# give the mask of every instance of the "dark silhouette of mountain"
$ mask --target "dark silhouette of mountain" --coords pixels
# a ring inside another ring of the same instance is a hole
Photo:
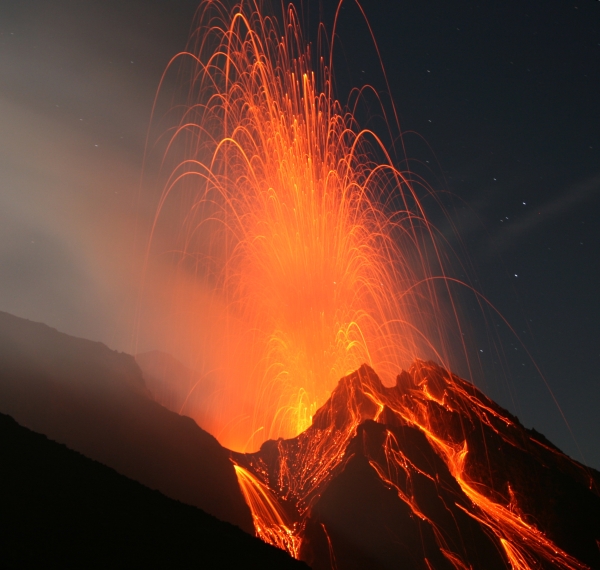
[[[241,493],[229,454],[214,437],[204,431],[191,419],[169,411],[152,400],[144,384],[141,371],[132,356],[110,350],[103,344],[69,336],[42,324],[32,322],[0,312],[0,411],[13,417],[21,424],[89,457],[113,468],[120,473],[181,502],[198,507],[222,520],[230,522],[253,534],[254,530],[250,512]]]
[[[5,568],[199,568],[222,569],[241,568],[268,569],[307,568],[304,564],[293,559],[287,554],[196,508],[170,499],[158,492],[153,491],[107,467],[21,426],[8,416],[0,413],[0,567]]]
[[[299,556],[315,569],[406,569],[600,568],[600,473],[570,459],[538,433],[521,425],[518,419],[486,397],[472,385],[431,362],[418,362],[398,376],[395,387],[385,387],[367,365],[340,381],[327,403],[315,413],[311,427],[294,439],[266,442],[255,454],[234,454],[235,461],[269,490],[271,502],[277,502],[281,525],[268,509],[253,509],[273,535],[291,528],[301,542]]]
[[[108,350],[104,345],[63,335],[45,326],[0,313],[0,409],[24,424],[171,497],[199,507],[250,532],[304,560],[316,570],[391,569],[571,569],[600,568],[600,473],[569,458],[538,432],[525,428],[517,419],[470,384],[433,363],[418,361],[397,377],[395,386],[386,388],[368,365],[342,379],[325,404],[315,413],[311,427],[293,439],[266,442],[256,454],[231,453],[191,420],[161,407],[153,398],[133,357]],[[147,373],[158,366],[158,384],[167,382],[181,364],[161,354],[151,355],[144,364]],[[69,542],[70,530],[50,540],[62,557]],[[37,515],[23,523],[24,507],[19,526],[36,535]],[[139,532],[158,543],[160,533]],[[71,520],[89,521],[89,516],[74,513]],[[188,370],[178,376],[186,390]],[[82,544],[89,544],[89,533],[82,533]],[[175,515],[163,519],[174,525]],[[45,469],[30,470],[40,476]]]

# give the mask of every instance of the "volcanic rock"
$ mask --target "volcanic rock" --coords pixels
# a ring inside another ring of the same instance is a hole
[[[340,381],[327,402],[314,416],[312,426],[296,438],[265,443],[256,454],[233,454],[236,461],[272,490],[288,513],[288,523],[301,539],[300,557],[316,569],[467,568],[600,568],[600,473],[567,457],[540,434],[521,425],[520,421],[465,381],[432,362],[416,361],[409,370],[401,372],[394,387],[386,387],[367,365]]]

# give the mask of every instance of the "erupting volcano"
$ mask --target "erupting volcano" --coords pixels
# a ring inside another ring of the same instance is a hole
[[[184,101],[177,101],[165,121],[178,120],[156,144],[164,146],[163,168],[169,173],[154,221],[148,259],[157,251],[166,227],[179,227],[170,249],[176,259],[170,322],[165,329],[202,361],[213,386],[208,393],[201,379],[188,385],[175,410],[191,416],[232,450],[239,485],[252,511],[257,536],[320,568],[564,568],[577,569],[600,564],[600,481],[598,474],[567,458],[541,436],[528,430],[469,383],[448,372],[464,347],[458,309],[451,291],[458,281],[449,273],[453,255],[425,213],[423,196],[436,197],[416,174],[398,169],[382,135],[359,126],[356,111],[370,87],[353,91],[346,106],[335,99],[333,72],[335,25],[325,55],[314,54],[305,42],[294,6],[282,9],[282,23],[262,13],[260,2],[242,2],[229,11],[218,2],[203,2],[188,51],[173,58],[185,87]],[[387,123],[398,126],[393,106]],[[168,406],[158,388],[155,398]],[[204,403],[198,405],[195,394],[203,393]]]
[[[524,428],[517,419],[480,393],[475,387],[433,363],[418,361],[397,377],[396,385],[387,389],[368,365],[341,380],[326,404],[315,414],[312,426],[294,439],[265,442],[258,453],[233,455],[240,484],[253,513],[257,534],[265,540],[286,550],[317,568],[568,568],[599,567],[600,557],[597,543],[600,532],[600,474],[569,459],[540,434]]]
[[[190,51],[176,56],[170,66],[180,63],[186,83],[186,98],[170,112],[179,117],[177,125],[166,132],[164,164],[170,175],[161,194],[152,235],[180,223],[172,249],[177,259],[170,333],[208,358],[220,387],[213,403],[219,417],[202,418],[222,442],[237,449],[254,448],[267,438],[294,436],[307,427],[340,378],[367,362],[391,381],[402,366],[406,367],[417,357],[448,361],[449,346],[444,342],[443,321],[453,310],[445,268],[447,258],[418,198],[428,189],[414,174],[397,170],[387,149],[375,132],[360,129],[353,114],[364,93],[356,89],[344,107],[333,96],[332,45],[327,57],[320,57],[318,72],[312,71],[312,52],[305,45],[293,5],[284,11],[283,34],[274,18],[262,16],[257,4],[244,2],[229,13],[219,3],[207,2],[201,5],[200,25],[192,37]]]

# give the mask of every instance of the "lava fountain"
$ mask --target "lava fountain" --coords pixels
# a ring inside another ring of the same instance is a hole
[[[424,212],[417,192],[427,188],[397,169],[377,133],[359,128],[353,110],[363,93],[354,90],[346,107],[334,98],[332,69],[333,45],[313,71],[311,47],[305,43],[294,6],[284,9],[281,29],[274,18],[263,16],[257,2],[243,2],[228,13],[220,2],[204,2],[200,8],[199,23],[186,52],[178,54],[169,66],[179,64],[187,81],[185,100],[171,109],[179,115],[176,126],[167,131],[163,163],[170,174],[159,201],[153,234],[165,223],[173,224],[172,209],[180,212],[178,241],[172,248],[177,258],[172,329],[179,339],[184,334],[198,341],[190,350],[213,356],[210,372],[217,376],[219,388],[212,405],[213,416],[201,420],[229,448],[252,448],[269,438],[294,436],[309,426],[316,409],[322,405],[340,378],[367,362],[386,379],[420,355],[445,361],[439,325],[443,301],[433,277],[444,276],[444,265],[436,235]],[[208,343],[201,322],[212,329]],[[203,290],[201,300],[192,296]]]
[[[377,431],[366,419],[386,425],[380,456],[366,454],[371,469],[387,489],[395,489],[414,517],[431,527],[441,563],[457,568],[469,568],[469,548],[452,540],[426,512],[428,503],[412,490],[411,480],[421,478],[441,487],[436,491],[455,522],[465,514],[480,525],[499,564],[524,569],[547,565],[572,569],[585,567],[523,518],[508,480],[509,499],[487,481],[470,463],[467,429],[515,449],[522,445],[522,427],[469,384],[446,372],[465,349],[459,315],[451,290],[458,281],[448,272],[455,255],[424,212],[423,199],[437,197],[416,174],[395,167],[393,153],[375,131],[359,127],[356,109],[370,87],[354,90],[345,106],[334,95],[333,48],[339,3],[327,53],[314,55],[304,39],[295,6],[282,7],[282,21],[264,15],[259,1],[239,2],[229,12],[221,2],[205,0],[200,7],[188,50],[175,56],[165,74],[177,69],[183,100],[175,99],[162,120],[154,110],[154,123],[170,125],[156,142],[167,178],[159,197],[147,259],[168,255],[176,267],[170,278],[170,311],[164,334],[194,357],[205,374],[188,387],[182,410],[234,451],[253,451],[270,438],[258,453],[233,453],[239,485],[253,514],[258,536],[300,558],[313,507],[334,474],[353,458],[346,451],[356,444],[359,429]],[[423,445],[431,448],[453,481],[440,485],[440,472],[428,473],[408,459],[398,442],[397,426],[418,432]],[[195,405],[194,392],[203,392],[203,405]],[[323,524],[332,558],[335,550]],[[388,129],[400,131],[396,119]],[[576,465],[577,477],[588,476]]]

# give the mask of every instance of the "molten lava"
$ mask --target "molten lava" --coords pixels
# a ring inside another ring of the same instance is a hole
[[[281,509],[287,508],[292,525],[284,525],[269,514],[276,510],[252,507],[256,528],[278,528],[279,538],[267,541],[280,546],[290,531],[296,533],[293,553],[318,568],[334,568],[333,557],[338,560],[337,567],[361,567],[360,562],[348,563],[347,534],[369,534],[369,525],[379,525],[379,533],[391,532],[387,547],[393,550],[368,563],[368,567],[392,567],[396,564],[407,564],[411,568],[512,568],[522,570],[537,568],[584,569],[600,562],[595,543],[600,532],[600,474],[592,472],[544,442],[470,384],[430,362],[416,361],[408,371],[401,372],[394,387],[386,388],[367,365],[340,381],[327,403],[315,415],[313,425],[294,439],[265,442],[258,453],[233,455],[238,470],[253,474],[256,487],[270,489],[269,501],[276,497]],[[373,505],[358,507],[351,518],[346,511],[357,497],[348,491],[352,483],[358,493],[369,493],[369,486],[379,487],[381,498]],[[370,508],[378,515],[374,521],[359,520]],[[570,521],[562,511],[565,507],[572,511]],[[547,507],[550,502],[561,516]],[[319,538],[328,548],[319,547]]]
[[[284,9],[281,29],[274,18],[262,15],[259,1],[240,2],[229,13],[220,2],[206,0],[199,10],[200,23],[187,51],[174,58],[186,83],[186,99],[173,107],[178,122],[166,135],[164,166],[169,173],[152,230],[156,242],[162,225],[177,222],[181,229],[175,246],[177,268],[170,334],[184,336],[191,352],[201,352],[215,384],[209,415],[197,420],[226,446],[242,451],[263,444],[258,453],[233,453],[240,487],[253,514],[257,536],[320,568],[353,567],[347,555],[356,547],[338,528],[353,532],[351,515],[334,525],[336,505],[359,501],[346,491],[359,480],[375,499],[362,510],[387,505],[381,534],[368,534],[377,521],[366,524],[354,542],[367,535],[375,545],[387,531],[393,533],[373,556],[415,568],[583,568],[558,522],[553,528],[521,479],[501,459],[526,452],[538,465],[551,465],[589,491],[592,503],[598,499],[598,481],[581,467],[530,434],[512,417],[465,381],[447,372],[451,345],[444,334],[449,314],[458,334],[461,330],[446,271],[449,257],[419,200],[428,190],[412,175],[399,171],[377,133],[359,128],[353,110],[363,92],[353,92],[348,107],[338,103],[333,94],[333,44],[313,72],[313,55],[303,39],[295,8]],[[365,363],[378,371],[387,383],[403,368],[394,386],[386,387]],[[194,417],[194,406],[179,410]],[[443,368],[418,358],[444,362]],[[191,388],[182,406],[193,401]]]
[[[174,163],[160,200],[153,231],[158,233],[162,223],[173,225],[172,210],[184,211],[177,245],[178,268],[169,335],[198,339],[189,352],[205,354],[220,387],[213,404],[214,416],[200,420],[222,443],[236,449],[255,448],[268,438],[293,437],[309,426],[316,410],[324,403],[339,379],[367,362],[391,382],[396,372],[419,356],[446,361],[440,337],[443,297],[433,276],[444,278],[444,265],[435,233],[424,213],[414,182],[397,169],[376,133],[359,128],[350,107],[344,107],[333,97],[332,55],[319,59],[318,74],[312,70],[312,53],[304,42],[293,5],[284,12],[283,33],[273,18],[262,16],[256,2],[243,2],[228,14],[219,2],[202,3],[199,27],[188,51],[177,56],[189,80],[186,100],[173,112],[180,112],[177,127],[169,131],[164,160],[167,169]],[[192,295],[203,290],[202,299]],[[194,416],[192,406],[184,412]]]

